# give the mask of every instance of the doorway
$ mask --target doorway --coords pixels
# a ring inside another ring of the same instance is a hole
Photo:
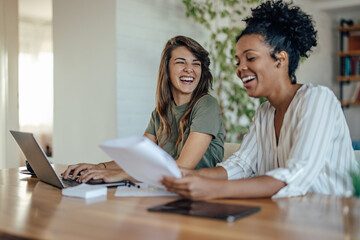
[[[19,67],[18,65],[19,89],[18,93],[19,101],[19,127],[21,131],[33,132],[46,153],[50,158],[52,154],[53,114],[53,56],[52,23],[52,0],[19,0],[18,4],[19,10]],[[21,159],[21,166],[25,162]]]

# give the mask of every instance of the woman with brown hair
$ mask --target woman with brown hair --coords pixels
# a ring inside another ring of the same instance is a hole
[[[210,61],[208,53],[201,45],[191,38],[182,36],[176,36],[167,42],[162,54],[159,70],[156,97],[156,109],[152,112],[150,121],[144,135],[161,147],[173,157],[181,168],[194,169],[214,167],[222,160],[224,151],[223,146],[224,133],[221,113],[216,99],[209,94],[209,90],[212,86],[212,75],[209,69]],[[78,182],[86,182],[92,179],[102,179],[106,182],[111,182],[132,179],[129,175],[120,168],[114,161],[104,163],[94,164],[82,163],[68,166],[61,176],[66,179],[73,170],[73,180],[79,174]]]

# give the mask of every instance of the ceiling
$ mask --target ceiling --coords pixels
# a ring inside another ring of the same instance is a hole
[[[19,0],[19,13],[20,17],[27,18],[34,18],[41,19],[47,21],[51,21],[52,17],[52,0]],[[313,2],[314,7],[327,11],[334,12],[343,12],[348,10],[351,11],[360,11],[360,0],[296,0],[299,1],[304,1]]]
[[[32,18],[39,19],[47,21],[51,21],[52,19],[52,0],[18,0],[19,10],[19,14],[20,18]]]
[[[308,0],[309,2],[313,2],[316,8],[328,11],[342,11],[349,10],[353,11],[356,10],[360,11],[360,1],[358,0]]]

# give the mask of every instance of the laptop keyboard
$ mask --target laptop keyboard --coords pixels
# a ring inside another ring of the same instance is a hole
[[[62,181],[66,187],[71,187],[79,185],[80,183],[75,180],[72,180],[71,178],[69,179],[62,179]]]
[[[73,180],[71,175],[69,175],[68,179],[62,179],[63,182],[66,187],[70,187],[79,185],[80,183],[76,181],[77,177],[75,180]],[[101,179],[93,180],[95,179],[91,179],[86,183],[89,184],[93,185],[98,184],[102,184],[104,183],[103,179]]]

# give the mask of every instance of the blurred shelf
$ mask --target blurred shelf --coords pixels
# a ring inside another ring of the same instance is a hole
[[[341,101],[341,106],[344,107],[356,106],[360,106],[360,102],[348,101]]]
[[[360,25],[356,25],[354,26],[338,27],[338,31],[343,32],[358,31],[360,31]]]
[[[360,106],[359,97],[358,99],[359,91],[359,83],[355,83],[356,81],[360,81],[360,76],[358,70],[358,66],[360,59],[360,35],[357,33],[360,32],[360,24],[352,26],[342,26],[338,27],[340,38],[340,48],[339,46],[340,51],[338,52],[340,67],[340,75],[336,78],[340,86],[340,103],[343,108],[348,108],[358,106]],[[348,88],[354,88],[352,96],[350,99],[357,100],[355,101],[344,100],[344,86],[349,84]],[[340,22],[340,25],[343,25],[343,18]]]
[[[355,81],[360,81],[360,75],[353,75],[349,76],[338,76],[337,79],[338,82],[342,82]]]
[[[342,57],[351,56],[356,56],[360,55],[360,50],[350,50],[352,51],[348,51],[338,52],[338,56]]]

